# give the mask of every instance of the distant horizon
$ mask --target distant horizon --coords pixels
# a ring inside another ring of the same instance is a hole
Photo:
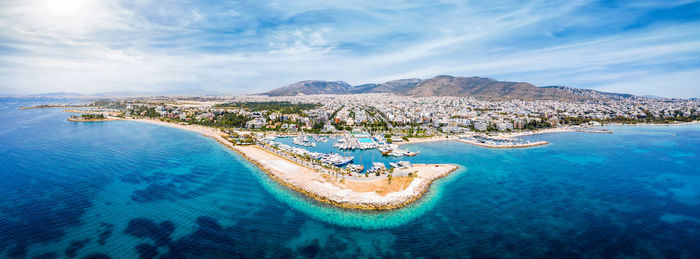
[[[64,95],[68,96],[73,95],[91,96],[108,95],[119,96],[120,94],[124,94],[124,96],[133,95],[149,95],[194,96],[215,96],[238,95],[257,95],[277,88],[304,81],[336,81],[345,82],[354,87],[366,84],[380,84],[385,82],[370,82],[355,84],[351,84],[344,80],[329,80],[307,79],[279,86],[268,88],[264,90],[259,90],[256,92],[240,93],[221,91],[209,91],[193,90],[189,92],[186,90],[171,90],[149,91],[128,90],[122,91],[87,92],[69,92],[63,91],[22,94],[14,94],[0,93],[0,97],[7,97],[22,96],[37,97],[39,96],[48,97]],[[631,94],[642,97],[659,98],[667,98],[696,99],[700,97],[700,96],[680,97],[667,96],[648,94],[636,94],[624,92],[604,91],[591,88],[584,88],[562,84],[554,84],[550,85],[535,85],[536,87],[563,86],[581,89],[588,89],[611,93],[626,94]],[[450,75],[448,76],[463,77],[478,77],[487,78],[483,76],[474,76]],[[415,79],[413,78],[402,78],[386,81],[387,82],[396,80],[405,79]],[[440,74],[432,77],[441,76],[446,74]],[[424,80],[429,78],[414,78]],[[512,81],[515,82],[520,82],[529,83],[523,81]],[[501,81],[496,78],[488,78]],[[195,91],[202,91],[198,93]]]
[[[489,77],[504,81],[527,82],[537,86],[560,85],[610,92],[685,98],[700,96],[696,78],[700,75],[700,29],[700,1],[600,2],[581,1],[559,2],[528,1],[515,3],[508,1],[422,3],[397,1],[389,3],[374,2],[296,1],[273,2],[267,1],[211,3],[202,1],[146,2],[91,0],[46,1],[42,0],[9,0],[0,5],[0,93],[16,95],[56,92],[98,93],[119,91],[176,92],[243,94],[256,93],[304,80],[342,80],[354,85],[383,82],[403,78],[428,78],[441,74]]]

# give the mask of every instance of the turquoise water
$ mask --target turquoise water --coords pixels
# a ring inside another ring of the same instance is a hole
[[[359,142],[362,143],[375,143],[375,141],[370,138],[358,138]]]
[[[482,148],[454,142],[441,142],[405,145],[401,148],[422,152],[411,162],[454,163],[462,166],[459,171],[437,182],[425,198],[405,209],[380,213],[349,212],[317,204],[276,184],[238,155],[210,139],[190,132],[148,124],[120,121],[89,123],[75,123],[64,121],[69,116],[58,109],[16,110],[17,107],[56,101],[29,99],[0,99],[0,192],[0,257],[80,258],[94,256],[117,258],[158,257],[430,257],[640,257],[697,258],[700,254],[700,162],[700,125],[611,127],[615,134],[558,133],[527,137],[546,140],[553,144],[534,148],[507,150]],[[361,155],[363,163],[380,153]]]

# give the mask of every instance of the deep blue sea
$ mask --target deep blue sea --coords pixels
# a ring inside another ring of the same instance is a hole
[[[438,181],[424,198],[404,209],[380,213],[350,212],[318,204],[278,185],[239,155],[210,139],[188,131],[142,123],[123,121],[76,123],[65,121],[69,114],[57,109],[17,110],[21,106],[59,102],[52,99],[5,99],[0,103],[0,257],[33,258],[120,258],[325,257],[439,257],[614,258],[627,257],[650,258],[700,258],[700,125],[670,126],[626,126],[610,127],[615,134],[567,133],[543,134],[527,138],[548,140],[550,145],[526,149],[489,149],[456,142],[441,142],[405,145],[401,148],[422,152],[412,162],[453,163],[462,166],[458,171]]]

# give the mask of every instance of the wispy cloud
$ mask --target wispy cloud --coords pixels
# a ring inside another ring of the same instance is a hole
[[[429,3],[422,1],[164,1],[36,0],[20,1],[10,0],[0,3],[0,93],[24,94],[57,91],[97,92],[131,90],[236,93],[255,93],[303,79],[344,80],[356,84],[412,77],[424,78],[442,74],[487,76],[505,80],[527,81],[539,85],[566,85],[640,94],[686,97],[700,96],[700,87],[693,79],[700,69],[700,1],[593,2],[589,1],[554,2],[550,1],[441,1]]]

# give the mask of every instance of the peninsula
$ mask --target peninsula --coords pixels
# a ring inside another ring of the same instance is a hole
[[[409,204],[422,197],[429,188],[432,182],[447,175],[457,169],[457,165],[445,164],[414,164],[398,168],[385,177],[380,177],[367,180],[360,178],[345,177],[336,173],[310,166],[301,160],[285,156],[268,148],[257,145],[236,145],[229,139],[225,133],[215,128],[198,125],[181,124],[150,119],[128,119],[132,121],[149,123],[192,131],[214,139],[225,146],[237,152],[259,167],[273,179],[279,183],[303,194],[320,202],[348,209],[371,210],[388,210],[400,208]]]

